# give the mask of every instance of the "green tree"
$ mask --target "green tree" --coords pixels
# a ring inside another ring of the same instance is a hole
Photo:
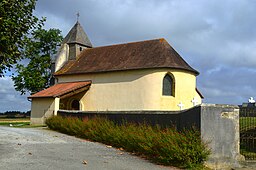
[[[32,31],[42,27],[45,17],[40,20],[35,16],[33,15],[33,11],[35,8],[36,0],[1,0],[0,3],[0,77],[2,77],[7,69],[11,68],[13,64],[17,63],[17,61],[21,59],[21,54],[20,49],[22,49],[25,43],[25,37]]]
[[[57,52],[57,46],[62,42],[63,38],[59,29],[51,29],[47,30],[43,29],[39,29],[33,33],[31,38],[26,38],[27,43],[22,52],[22,54],[28,63],[26,66],[22,64],[16,64],[16,69],[17,75],[12,77],[14,84],[15,89],[23,94],[27,92],[31,94],[35,93],[49,87],[50,83],[51,69],[51,59]]]

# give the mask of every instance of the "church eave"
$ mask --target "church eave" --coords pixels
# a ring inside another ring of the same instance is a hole
[[[74,75],[89,74],[106,73],[113,72],[125,71],[140,70],[157,69],[173,69],[185,71],[193,74],[196,76],[198,76],[200,73],[196,70],[193,71],[188,69],[176,67],[150,67],[148,68],[134,68],[120,69],[104,70],[92,71],[82,72],[76,71],[78,72],[69,72],[63,73],[59,72],[58,74],[58,72],[53,75],[56,76]]]
[[[92,48],[92,44],[84,44],[79,42],[73,41],[71,42],[66,43],[69,44],[77,44],[81,46],[86,46],[84,47]]]

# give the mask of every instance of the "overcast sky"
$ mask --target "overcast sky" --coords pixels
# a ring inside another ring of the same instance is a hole
[[[76,13],[80,13],[79,20],[94,46],[98,46],[114,44],[158,38],[165,38],[176,51],[194,68],[201,73],[197,78],[197,87],[205,97],[204,102],[208,103],[231,104],[240,104],[247,101],[249,97],[256,97],[256,81],[255,77],[256,73],[256,17],[255,13],[256,9],[256,1],[248,0],[182,0],[79,0],[38,0],[35,13],[38,16],[43,16],[48,17],[44,28],[57,28],[61,30],[64,37],[77,20]],[[22,96],[17,92],[15,92],[11,78],[7,76],[4,78],[0,78],[0,111],[13,110],[17,110],[26,111],[30,109],[30,102],[27,101],[26,96]]]

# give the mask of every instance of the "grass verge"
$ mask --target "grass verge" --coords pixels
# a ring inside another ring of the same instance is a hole
[[[0,118],[0,126],[8,126],[18,128],[29,128],[42,127],[46,127],[46,125],[30,125],[30,118]]]
[[[17,127],[28,126],[30,123],[30,119],[28,118],[0,118],[0,125],[2,126],[6,126]]]
[[[23,126],[27,126],[31,123],[29,122],[21,122],[23,121],[19,122],[11,122],[5,121],[7,122],[0,122],[0,125],[4,126],[19,127]]]
[[[83,120],[76,118],[65,118],[58,116],[56,116],[51,118],[47,119],[46,123],[50,129],[71,135],[99,142],[119,148],[123,148],[127,151],[142,155],[148,159],[153,160],[154,162],[166,165],[171,165],[183,168],[197,169],[203,166],[204,161],[206,160],[210,153],[205,144],[201,141],[200,133],[196,130],[185,130],[182,132],[178,132],[172,128],[168,128],[162,129],[157,126],[154,127],[143,124],[138,125],[124,122],[122,125],[118,125],[113,122],[103,118],[83,119]]]

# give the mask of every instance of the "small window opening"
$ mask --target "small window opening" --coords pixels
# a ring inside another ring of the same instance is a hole
[[[73,100],[71,104],[71,109],[74,110],[80,110],[80,104],[78,100]]]
[[[163,80],[163,89],[162,94],[166,96],[175,96],[175,83],[173,77],[168,74],[166,74]]]
[[[84,50],[82,49],[84,48],[80,47],[80,51]]]

